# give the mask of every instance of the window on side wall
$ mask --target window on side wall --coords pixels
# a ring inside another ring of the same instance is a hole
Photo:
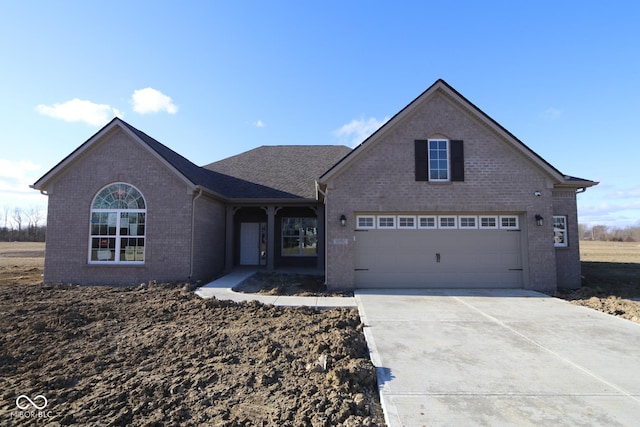
[[[554,247],[568,247],[567,221],[567,216],[554,216],[553,219],[554,243]]]
[[[124,183],[116,183],[108,186],[99,191],[92,202],[90,219],[89,256],[89,264],[143,264],[145,260],[146,220],[146,204],[143,196],[134,186]]]

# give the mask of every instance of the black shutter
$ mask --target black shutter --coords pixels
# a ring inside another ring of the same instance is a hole
[[[464,181],[464,159],[463,140],[450,140],[451,177],[451,181]]]
[[[415,181],[428,181],[428,140],[415,140]]]

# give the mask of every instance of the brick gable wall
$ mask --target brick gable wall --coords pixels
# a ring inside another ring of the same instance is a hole
[[[117,127],[74,161],[66,171],[61,172],[49,186],[48,219],[44,281],[49,283],[106,284],[135,284],[148,281],[186,280],[190,274],[192,195],[187,190],[187,185],[183,182],[147,150]],[[89,225],[91,202],[99,190],[113,182],[126,182],[138,188],[143,195],[147,205],[145,264],[141,266],[88,265]]]
[[[358,157],[329,183],[326,205],[328,228],[327,251],[327,283],[332,288],[354,288],[354,242],[358,234],[354,232],[355,214],[359,212],[500,213],[519,214],[523,236],[523,255],[529,262],[524,266],[525,288],[539,290],[556,289],[556,259],[552,239],[553,202],[550,178],[494,131],[468,113],[459,103],[441,93],[437,93],[394,126],[373,145],[363,147]],[[465,182],[435,183],[415,180],[414,140],[442,137],[464,141]],[[540,214],[548,219],[543,227],[535,226],[534,214]],[[341,228],[338,219],[342,214],[346,215],[349,226]],[[349,244],[333,244],[333,239],[345,239]],[[533,196],[535,191],[541,191],[542,197]]]

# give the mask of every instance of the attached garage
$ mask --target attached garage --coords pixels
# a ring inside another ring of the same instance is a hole
[[[523,288],[523,255],[522,234],[519,227],[519,217],[514,215],[372,215],[357,215],[355,284],[358,288]]]

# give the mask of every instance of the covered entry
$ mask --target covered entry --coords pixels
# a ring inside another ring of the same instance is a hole
[[[363,216],[358,218],[359,227],[356,231],[355,253],[355,282],[357,288],[520,288],[523,284],[523,260],[521,234],[516,216],[510,216],[508,220],[495,216],[382,216]]]

